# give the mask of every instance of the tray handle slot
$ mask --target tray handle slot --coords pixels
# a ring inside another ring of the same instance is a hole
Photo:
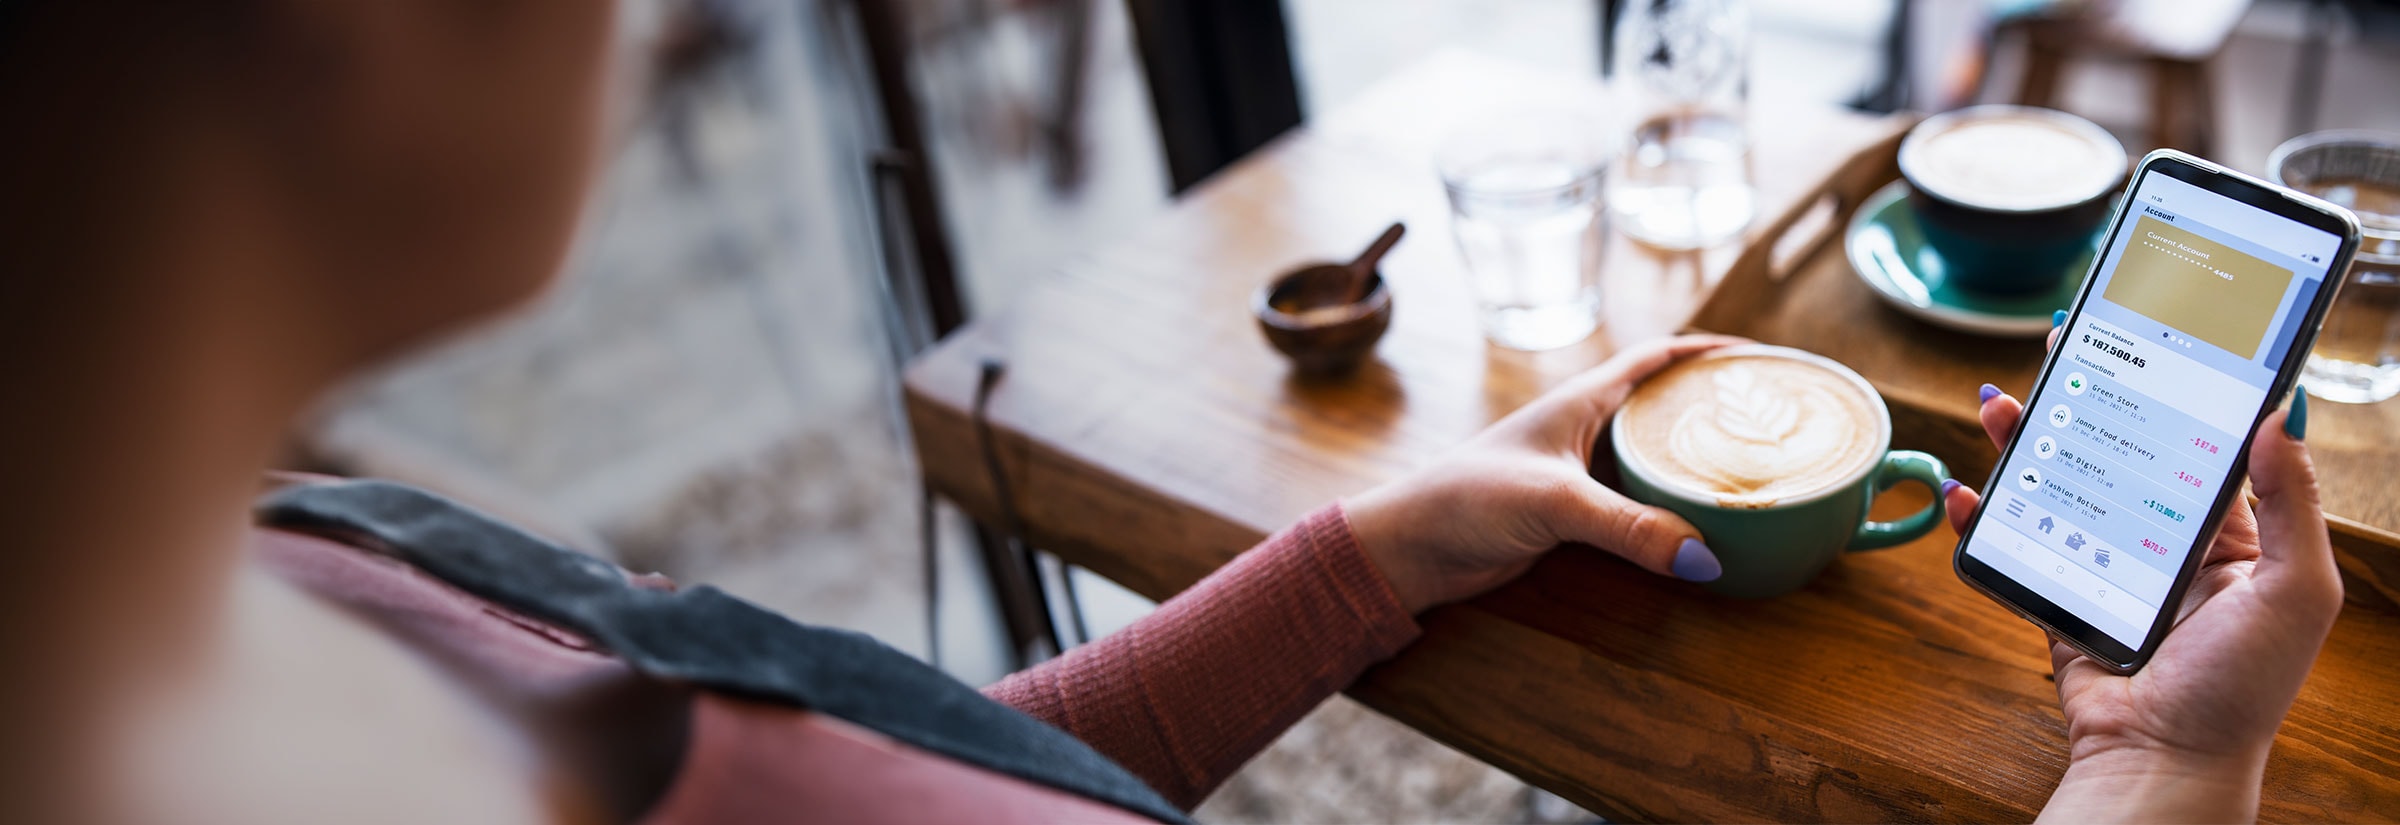
[[[1701,330],[1734,329],[1739,320],[1763,311],[1763,305],[1776,299],[1783,283],[1839,237],[1856,207],[1877,188],[1899,176],[1896,158],[1898,146],[1917,119],[1910,116],[1895,116],[1887,120],[1885,135],[1838,167],[1804,199],[1778,217],[1745,246],[1688,324],[1689,328]]]

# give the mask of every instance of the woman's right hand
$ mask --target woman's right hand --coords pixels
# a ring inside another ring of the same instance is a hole
[[[2068,730],[2070,767],[2042,817],[2075,821],[2147,819],[2209,821],[2255,819],[2266,754],[2342,604],[2343,593],[2301,425],[2286,431],[2287,417],[2305,424],[2305,400],[2296,396],[2291,409],[2268,415],[2252,438],[2249,472],[2257,506],[2238,498],[2182,602],[2176,624],[2144,669],[2130,677],[2117,674],[2052,639],[2051,654]],[[2024,414],[2021,404],[2004,394],[1993,394],[1982,406],[1982,423],[1995,444],[2004,444]],[[1955,526],[1963,528],[1977,501],[1974,491],[1953,487],[1946,502]]]

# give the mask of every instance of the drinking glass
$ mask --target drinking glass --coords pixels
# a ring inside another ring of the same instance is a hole
[[[2373,256],[2362,250],[2349,272],[2349,281],[2330,309],[2318,339],[2305,364],[2302,381],[2312,396],[2343,403],[2377,403],[2400,395],[2400,241],[2384,241],[2392,246],[2390,254]]]
[[[1746,121],[1746,75],[1749,58],[1749,16],[1745,0],[1636,0],[1625,4],[1615,28],[1612,74],[1620,110],[1630,113],[1632,126],[1621,163],[1608,188],[1607,201],[1621,232],[1650,245],[1675,250],[1703,248],[1737,237],[1749,224],[1755,209]]]
[[[2312,396],[2342,403],[2377,403],[2400,395],[2400,134],[2338,130],[2299,136],[2284,143],[2269,156],[2269,178],[2352,209],[2360,220],[2363,241],[2306,362],[2301,380]]]
[[[1596,121],[1567,111],[1514,113],[1488,118],[1450,137],[1439,153],[1438,164],[1452,210],[1454,232],[1477,296],[1484,333],[1493,343],[1520,350],[1547,350],[1572,344],[1587,337],[1597,326],[1600,300],[1597,277],[1605,236],[1601,193],[1609,156],[1603,129]]]

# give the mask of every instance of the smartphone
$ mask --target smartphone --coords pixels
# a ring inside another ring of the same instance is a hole
[[[2356,219],[2342,208],[2168,149],[2148,154],[2136,167],[2058,340],[2043,365],[2018,424],[1954,553],[1954,571],[1964,582],[2119,673],[2134,673],[2153,655],[2178,614],[2178,608],[2245,476],[2250,434],[2291,390],[2360,239]]]

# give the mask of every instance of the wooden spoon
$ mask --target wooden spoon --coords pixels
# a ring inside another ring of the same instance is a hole
[[[1351,274],[1346,303],[1354,304],[1364,300],[1369,292],[1377,264],[1383,256],[1391,250],[1405,233],[1404,223],[1395,222],[1352,262],[1346,265]]]

